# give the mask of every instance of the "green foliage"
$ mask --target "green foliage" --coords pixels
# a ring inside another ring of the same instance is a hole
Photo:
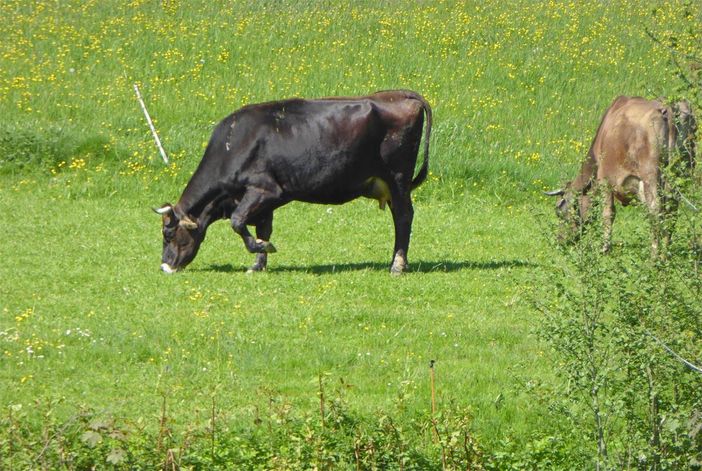
[[[582,436],[579,430],[572,430],[568,431],[564,428],[551,435],[539,435],[519,442],[509,441],[501,443],[487,464],[485,469],[498,470],[518,470],[533,469],[545,470],[586,469],[591,467],[587,452],[582,445]]]
[[[103,171],[108,167],[115,171],[120,165],[118,156],[122,151],[118,150],[109,139],[102,134],[86,134],[73,128],[68,128],[53,124],[43,129],[39,124],[20,126],[14,123],[0,128],[0,174],[25,175],[40,172],[53,174],[55,176],[62,172]]]
[[[678,79],[675,88],[676,96],[688,99],[699,109],[702,104],[702,44],[699,40],[700,30],[700,21],[702,15],[697,4],[693,1],[687,1],[674,10],[675,17],[673,21],[681,18],[686,26],[678,28],[670,28],[668,22],[669,18],[665,18],[660,27],[653,28],[648,33],[652,40],[664,48],[668,55],[669,61]],[[654,7],[651,14],[654,19],[659,20],[660,10]]]
[[[605,108],[617,94],[689,97],[699,107],[699,9],[690,1],[549,2],[387,2],[101,1],[30,2],[10,0],[0,3],[0,209],[4,230],[0,253],[0,453],[1,467],[169,469],[339,467],[378,469],[486,468],[493,469],[583,469],[597,460],[595,398],[609,455],[599,461],[612,466],[695,465],[702,440],[697,380],[651,340],[651,334],[688,359],[699,360],[699,267],[702,250],[699,219],[682,217],[679,231],[698,236],[676,239],[669,265],[656,266],[639,255],[648,252],[648,236],[624,234],[613,258],[568,256],[552,278],[537,269],[552,260],[555,249],[538,237],[530,206],[546,204],[538,192],[573,176]],[[190,270],[167,280],[157,273],[161,237],[151,207],[177,197],[199,160],[214,123],[241,105],[293,96],[359,95],[386,88],[412,88],[427,96],[435,111],[429,180],[417,190],[410,274],[397,281],[386,276],[392,233],[389,216],[364,201],[333,208],[292,205],[276,212],[276,253],[268,272],[249,278],[242,273],[252,261],[225,225],[215,226]],[[351,380],[348,394],[327,402],[323,423],[309,386],[321,370]],[[548,337],[555,349],[546,353],[529,331],[537,321],[525,294],[550,285]],[[132,91],[138,82],[172,162],[163,167]],[[425,366],[428,358],[438,358],[440,413],[428,417]],[[570,383],[553,382],[553,366]],[[442,398],[460,398],[446,407]]]
[[[108,414],[85,409],[65,422],[57,421],[53,414],[55,404],[36,404],[45,411],[40,430],[34,430],[20,407],[10,407],[0,419],[0,425],[9,432],[0,436],[0,465],[5,469],[21,469],[39,467],[45,469],[281,469],[358,469],[379,470],[482,469],[481,451],[472,431],[472,420],[469,411],[449,408],[437,417],[419,416],[408,419],[382,413],[366,417],[350,413],[342,395],[329,402],[324,412],[315,416],[300,412],[279,397],[270,397],[266,412],[249,425],[233,425],[222,419],[213,397],[211,419],[202,425],[190,424],[180,433],[174,431],[171,424],[178,419],[169,415],[165,396],[157,430],[142,424],[119,420]],[[436,431],[441,438],[436,441],[430,429]]]
[[[2,157],[0,161],[0,169],[4,174],[13,171],[20,171],[29,166],[42,167],[46,169],[54,167],[60,162],[70,158],[71,153],[66,149],[67,145],[63,141],[60,130],[46,131],[42,135],[31,129],[16,126],[3,128],[0,132],[0,150]]]
[[[675,234],[677,241],[666,258],[650,257],[647,248],[651,229],[645,224],[624,229],[632,233],[634,242],[616,248],[612,254],[602,254],[602,228],[598,208],[594,209],[590,228],[575,245],[561,249],[563,256],[548,272],[549,282],[537,307],[546,314],[542,335],[554,350],[556,370],[564,382],[556,394],[548,394],[554,410],[585,435],[571,444],[590,455],[590,465],[602,469],[681,469],[699,462],[702,444],[697,435],[697,419],[702,402],[702,373],[686,367],[671,351],[682,357],[698,360],[702,357],[702,312],[699,302],[702,285],[699,269],[699,253],[690,250],[690,243],[698,238],[697,214],[686,213]]]

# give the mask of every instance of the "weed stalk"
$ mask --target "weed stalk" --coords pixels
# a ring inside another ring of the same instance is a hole
[[[160,454],[163,448],[163,438],[167,432],[166,428],[167,418],[167,410],[166,397],[165,392],[162,396],[162,402],[161,413],[159,421],[159,434],[157,440],[157,452]]]
[[[325,427],[325,404],[324,389],[323,384],[322,373],[319,373],[319,393],[320,403],[321,425],[323,431]]]
[[[211,445],[211,457],[213,464],[215,460],[215,455],[216,431],[215,426],[216,428],[216,401],[214,393],[212,397],[211,420],[211,427],[210,431]]]

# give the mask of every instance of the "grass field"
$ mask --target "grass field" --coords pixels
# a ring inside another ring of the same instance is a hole
[[[0,414],[21,409],[38,434],[47,411],[66,420],[84,406],[156,428],[164,397],[177,427],[205,421],[214,396],[224,422],[249,424],[272,396],[311,414],[319,407],[319,376],[331,391],[344,381],[349,408],[364,415],[391,409],[403,420],[429,409],[429,360],[435,360],[439,409],[455,404],[472,408],[475,433],[488,450],[507,439],[521,444],[538,435],[546,411],[529,395],[523,382],[550,380],[554,368],[533,334],[540,320],[528,300],[551,256],[544,229],[553,212],[540,191],[573,176],[605,108],[618,94],[677,97],[680,85],[665,49],[646,37],[646,28],[688,53],[699,43],[693,32],[700,12],[679,1],[467,2],[193,2],[136,0],[129,2],[2,2],[0,32],[0,207],[3,235],[0,252]],[[367,199],[338,207],[293,204],[276,212],[273,240],[279,252],[270,258],[268,272],[248,277],[243,271],[253,260],[225,222],[213,226],[195,262],[185,272],[169,278],[158,273],[161,245],[159,218],[149,209],[165,201],[175,202],[198,162],[214,123],[243,104],[294,96],[358,95],[389,88],[411,88],[425,95],[435,110],[429,180],[416,191],[409,274],[398,279],[388,276],[392,245],[392,218]],[[132,84],[138,82],[173,164],[162,165],[133,93]]]
[[[379,211],[376,204],[363,200],[339,208],[293,204],[277,213],[275,240],[280,252],[271,257],[269,272],[254,277],[244,273],[252,258],[225,222],[213,226],[198,258],[181,276],[167,277],[160,274],[158,218],[146,207],[127,197],[138,189],[133,187],[122,197],[71,200],[51,198],[51,190],[35,195],[23,191],[3,193],[3,204],[27,214],[24,224],[11,226],[1,255],[17,262],[3,267],[5,309],[7,402],[23,397],[66,397],[105,407],[143,386],[137,400],[127,400],[123,407],[133,413],[148,413],[164,390],[181,402],[185,412],[216,389],[237,403],[250,404],[264,388],[315,403],[316,380],[320,372],[355,384],[350,396],[357,407],[369,411],[392,404],[403,386],[413,393],[412,407],[427,406],[428,361],[436,358],[442,395],[481,398],[477,413],[491,427],[501,428],[492,403],[500,393],[512,395],[510,380],[517,365],[538,363],[539,355],[529,333],[529,312],[521,298],[540,259],[532,246],[535,227],[525,206],[517,209],[475,197],[462,197],[460,209],[440,200],[417,205],[416,226],[411,252],[412,274],[398,280],[387,275],[392,247],[392,224],[389,213]],[[528,413],[520,399],[497,416]],[[66,214],[55,219],[36,209],[49,200],[52,214]]]

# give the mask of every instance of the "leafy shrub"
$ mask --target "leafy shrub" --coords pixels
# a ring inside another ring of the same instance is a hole
[[[553,248],[563,256],[545,273],[548,283],[535,299],[535,306],[544,313],[542,336],[551,347],[555,357],[554,368],[563,381],[558,389],[550,394],[551,409],[581,435],[569,437],[577,442],[570,447],[587,451],[590,466],[600,469],[678,469],[699,467],[702,445],[699,434],[699,416],[702,405],[702,374],[680,360],[687,357],[698,362],[702,355],[702,307],[699,302],[702,291],[697,244],[699,237],[699,215],[687,212],[679,219],[674,244],[666,259],[652,258],[648,250],[650,231],[646,224],[630,227],[627,242],[610,254],[602,254],[602,222],[596,207],[590,228],[575,246]],[[534,450],[529,457],[543,456],[540,450]]]
[[[165,396],[158,426],[149,428],[90,410],[81,410],[70,419],[60,422],[54,419],[53,408],[57,404],[47,404],[42,424],[32,424],[20,407],[7,409],[0,420],[0,469],[40,468],[45,469],[371,469],[377,470],[394,469],[482,469],[482,452],[471,430],[472,422],[470,411],[457,407],[451,408],[435,416],[397,417],[381,412],[372,417],[362,417],[350,412],[340,396],[323,405],[324,414],[297,411],[286,401],[270,398],[266,416],[257,416],[250,426],[233,428],[221,417],[213,400],[211,421],[203,426],[187,426],[176,432],[168,415]]]
[[[94,164],[112,162],[116,161],[116,154],[108,139],[100,135],[81,133],[73,129],[55,126],[44,128],[37,126],[14,126],[10,125],[0,128],[0,174],[6,174],[24,172],[31,170],[47,171],[69,165],[79,159],[83,162],[89,161]]]

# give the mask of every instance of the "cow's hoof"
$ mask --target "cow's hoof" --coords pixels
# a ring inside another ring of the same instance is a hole
[[[253,252],[262,253],[276,253],[277,251],[273,245],[274,244],[272,244],[266,240],[256,239],[256,248]]]
[[[246,274],[248,275],[256,273],[265,271],[265,267],[264,267],[257,265],[253,265],[253,266],[247,269]]]
[[[406,267],[404,266],[399,266],[393,265],[390,270],[390,274],[393,276],[398,276],[402,275],[405,270]]]
[[[406,257],[399,252],[395,254],[391,268],[391,275],[398,276],[402,274],[407,268],[407,261]]]
[[[176,273],[178,270],[165,263],[161,264],[160,268],[162,272],[170,275]]]

